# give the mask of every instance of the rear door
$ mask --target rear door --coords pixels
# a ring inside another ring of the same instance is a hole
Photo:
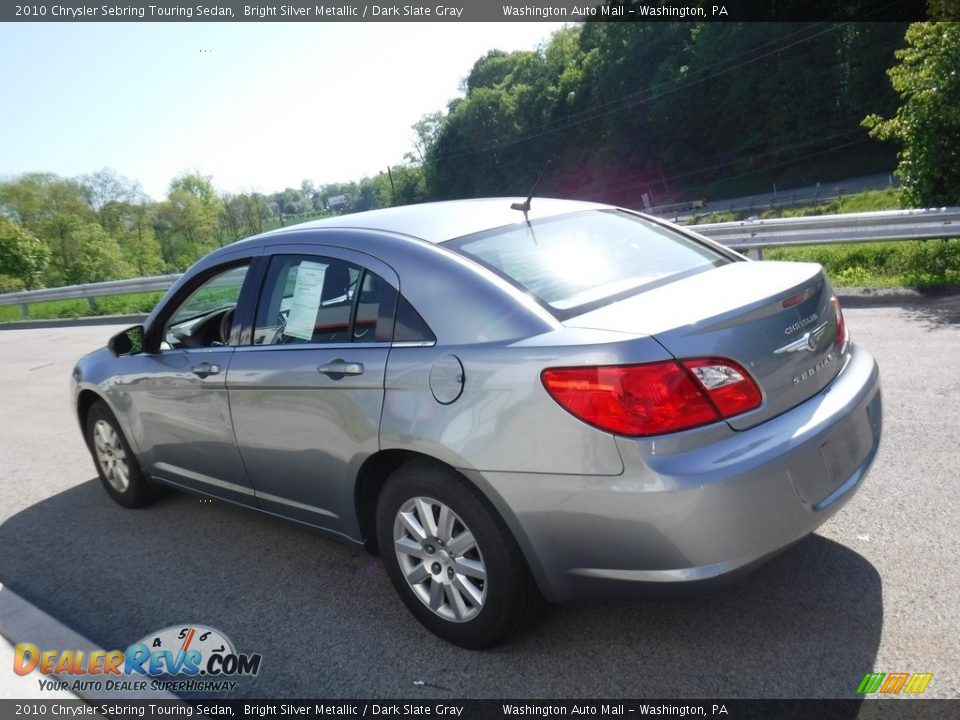
[[[255,489],[258,504],[265,510],[357,538],[354,506],[354,480],[363,461],[379,449],[379,425],[383,401],[385,369],[392,337],[398,280],[391,268],[367,255],[346,249],[311,245],[271,246],[271,255],[253,319],[252,343],[236,349],[227,378],[234,429],[241,457]]]

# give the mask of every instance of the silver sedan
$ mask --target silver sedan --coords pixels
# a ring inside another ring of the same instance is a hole
[[[820,265],[751,261],[709,240],[662,221],[610,206],[557,200],[486,199],[402,207],[307,223],[241,241],[209,254],[183,275],[145,321],[79,361],[73,372],[77,416],[106,490],[121,505],[135,508],[157,499],[162,485],[187,490],[287,518],[379,554],[402,601],[428,629],[467,648],[493,645],[520,627],[543,602],[640,594],[654,589],[697,586],[750,569],[816,529],[845,504],[863,480],[878,448],[882,426],[878,368],[870,354],[850,342],[839,304]]]

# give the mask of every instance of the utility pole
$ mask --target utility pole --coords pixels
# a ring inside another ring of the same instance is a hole
[[[390,166],[387,167],[388,177],[390,182],[392,194],[393,201],[393,205],[396,206],[397,204],[397,198],[394,183]]]

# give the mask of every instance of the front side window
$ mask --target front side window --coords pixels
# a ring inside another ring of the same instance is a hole
[[[618,211],[589,211],[576,213],[490,231],[449,241],[443,245],[458,251],[480,262],[535,296],[560,316],[571,316],[590,307],[650,285],[712,268],[733,261],[722,254],[679,233],[634,215]]]
[[[218,346],[229,344],[234,313],[249,266],[245,263],[215,274],[200,285],[174,310],[166,324],[161,345],[161,350]]]
[[[255,345],[368,342],[389,342],[392,338],[396,290],[375,273],[339,259],[317,256],[278,256],[271,259],[256,313],[253,341]]]

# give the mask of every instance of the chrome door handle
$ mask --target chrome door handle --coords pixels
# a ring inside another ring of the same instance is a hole
[[[336,359],[328,363],[318,365],[317,370],[320,374],[324,374],[330,376],[341,375],[361,375],[364,371],[364,367],[362,363],[352,362],[348,362],[341,359]]]
[[[220,373],[220,366],[205,361],[191,368],[191,371],[196,375],[202,378]]]

